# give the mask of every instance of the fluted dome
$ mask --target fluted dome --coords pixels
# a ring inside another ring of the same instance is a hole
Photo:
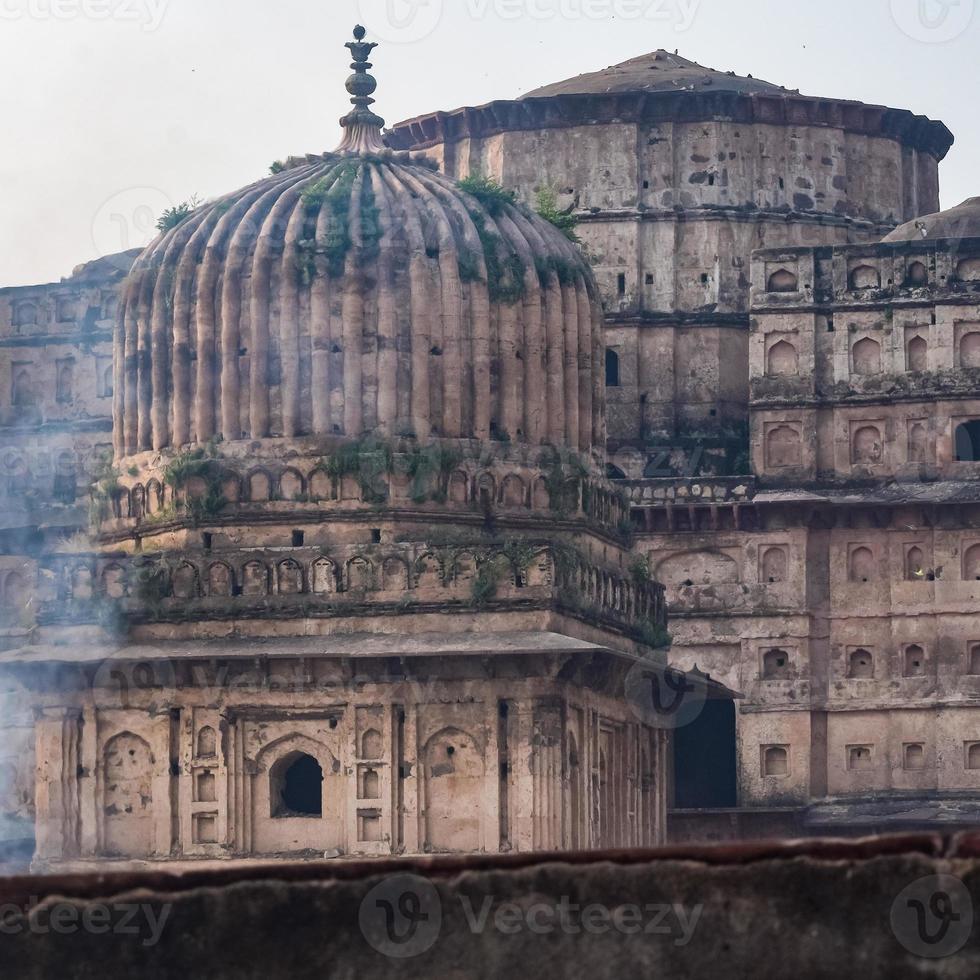
[[[893,242],[980,237],[980,197],[973,197],[950,209],[918,218],[901,225],[883,239],[886,243]]]
[[[587,450],[602,439],[601,313],[590,269],[575,246],[558,229],[491,186],[471,195],[427,166],[382,148],[379,118],[370,114],[363,68],[372,44],[353,44],[357,74],[347,83],[357,109],[342,121],[346,134],[339,152],[292,162],[278,173],[199,208],[151,244],[136,261],[126,288],[115,335],[116,451],[119,456],[208,441],[275,437],[379,435],[509,440]]]

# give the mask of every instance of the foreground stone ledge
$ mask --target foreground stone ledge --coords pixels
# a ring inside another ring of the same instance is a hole
[[[9,917],[10,905],[33,906],[38,923],[60,903],[62,922],[79,921],[96,906],[136,906],[147,916],[139,934],[8,931],[0,945],[0,968],[11,977],[264,977],[385,976],[430,977],[499,976],[518,971],[527,976],[798,977],[976,977],[980,968],[980,932],[972,914],[980,905],[980,836],[907,835],[846,841],[834,840],[571,854],[540,854],[267,865],[244,864],[218,869],[6,879],[0,883],[0,903]],[[893,908],[909,884],[937,875],[952,875],[963,883],[956,910],[970,934],[960,950],[944,958],[922,959],[907,950],[891,925]],[[396,943],[387,943],[380,916],[406,887],[419,899],[409,910],[415,922],[394,920]],[[621,911],[636,906],[638,920]],[[566,919],[548,912],[565,908]]]

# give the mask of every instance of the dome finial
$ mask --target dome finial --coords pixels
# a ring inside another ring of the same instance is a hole
[[[354,109],[339,121],[345,132],[343,139],[335,152],[352,155],[375,154],[383,152],[385,147],[381,134],[384,120],[368,108],[376,101],[371,97],[377,87],[377,80],[368,72],[372,65],[368,60],[373,49],[378,45],[374,42],[365,42],[366,29],[358,24],[353,31],[354,40],[347,42],[346,46],[351,52],[353,59],[351,67],[355,71],[347,80],[346,84]]]

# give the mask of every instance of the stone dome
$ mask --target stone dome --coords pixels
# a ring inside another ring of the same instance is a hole
[[[589,450],[602,440],[601,311],[592,274],[581,253],[561,231],[492,185],[473,186],[471,194],[424,163],[384,148],[379,131],[383,121],[368,110],[374,79],[365,73],[372,44],[362,43],[363,33],[351,46],[355,72],[347,82],[356,109],[341,121],[346,134],[338,152],[290,161],[269,177],[200,207],[154,241],[137,259],[124,291],[114,342],[116,454],[122,456],[209,441],[366,435],[497,440]]]
[[[918,218],[899,226],[882,240],[887,243],[895,242],[944,239],[949,238],[980,238],[980,197],[973,197],[953,208]]]
[[[785,88],[762,80],[707,68],[677,54],[661,49],[628,60],[600,71],[584,74],[542,87],[525,94],[522,98],[541,98],[564,95],[586,95],[641,92],[720,91],[744,94],[760,93],[787,94]]]

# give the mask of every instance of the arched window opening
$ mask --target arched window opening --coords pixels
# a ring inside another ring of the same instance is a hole
[[[850,654],[848,676],[855,679],[869,679],[873,678],[874,671],[872,654],[868,651],[864,649],[859,649],[854,651]]]
[[[925,764],[924,745],[917,743],[906,745],[904,751],[904,768],[907,770],[920,770],[925,768]]]
[[[790,659],[789,655],[786,651],[779,649],[774,649],[766,652],[763,659],[763,677],[766,679],[780,679],[787,678],[790,674]]]
[[[969,655],[969,675],[980,676],[980,644],[976,644],[971,647]]]
[[[925,674],[925,652],[921,646],[914,645],[907,648],[905,652],[904,665],[904,675],[907,677],[922,676]]]
[[[315,758],[305,753],[295,752],[282,758],[274,765],[270,775],[270,797],[273,817],[322,817],[322,789],[323,777],[322,768]]]
[[[956,462],[975,462],[980,461],[980,420],[973,420],[957,426],[955,436],[955,442]]]
[[[967,757],[967,769],[974,770],[980,769],[980,743],[973,743],[968,746]]]
[[[618,353],[611,349],[607,349],[605,355],[606,387],[620,387],[620,359]]]
[[[873,764],[872,746],[863,745],[861,746],[848,746],[848,769],[852,771],[866,771],[872,768]]]

